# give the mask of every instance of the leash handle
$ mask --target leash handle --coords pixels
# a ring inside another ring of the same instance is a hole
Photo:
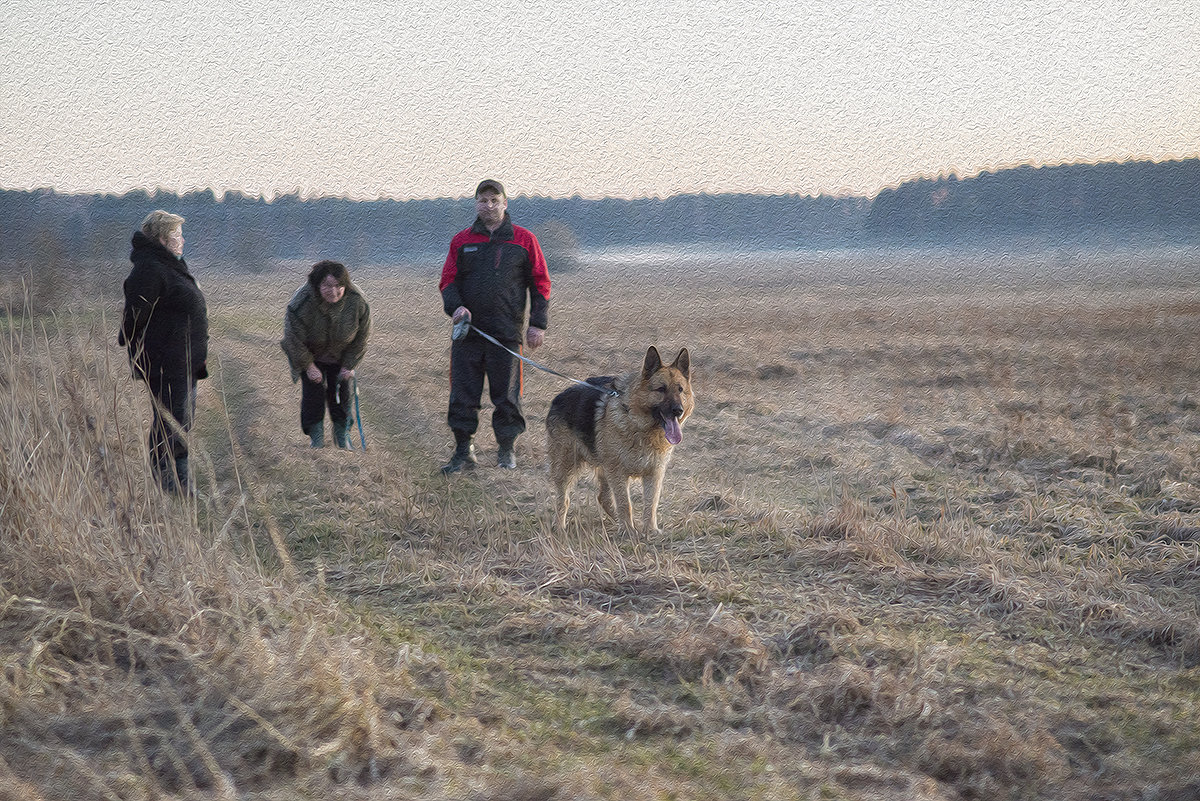
[[[452,332],[452,340],[458,341],[466,336],[468,329],[473,329],[482,337],[526,363],[535,368],[562,378],[579,385],[602,392],[612,397],[618,397],[619,393],[614,390],[603,388],[569,376],[538,363],[508,348],[495,338],[477,327],[465,316],[455,323]]]

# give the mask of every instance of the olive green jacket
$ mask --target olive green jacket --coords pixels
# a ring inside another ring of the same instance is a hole
[[[298,381],[301,374],[314,362],[338,365],[345,369],[354,369],[361,361],[365,352],[370,327],[368,302],[354,283],[348,285],[341,300],[335,304],[327,304],[307,281],[294,294],[288,304],[284,319],[284,334],[280,344],[290,363],[293,381]]]

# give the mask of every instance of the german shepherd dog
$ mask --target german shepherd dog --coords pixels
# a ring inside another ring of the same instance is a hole
[[[649,347],[641,370],[622,377],[605,376],[586,379],[590,386],[576,385],[554,397],[546,420],[550,475],[557,493],[555,530],[561,532],[565,526],[571,489],[586,466],[594,468],[598,477],[600,506],[629,532],[635,531],[630,494],[630,479],[641,477],[643,488],[642,528],[647,533],[658,533],[657,510],[664,474],[674,446],[682,441],[682,424],[693,411],[694,399],[690,381],[689,354],[684,347],[671,365],[664,365],[655,346]]]

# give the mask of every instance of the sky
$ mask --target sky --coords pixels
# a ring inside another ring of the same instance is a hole
[[[523,0],[322,3],[137,2],[5,0],[0,22],[0,188],[119,193],[134,189],[241,191],[246,194],[407,198],[468,196],[482,177],[499,178],[513,196],[653,197],[728,192],[866,195],[908,179],[1036,164],[1200,156],[1200,3],[1190,0],[1155,3],[1112,0],[1012,3],[996,0],[878,2],[719,0],[621,2]]]

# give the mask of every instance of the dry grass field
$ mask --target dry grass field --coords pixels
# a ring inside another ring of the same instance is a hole
[[[660,535],[624,537],[599,512],[593,480],[580,482],[566,534],[553,537],[542,420],[563,379],[526,369],[527,435],[518,442],[520,470],[499,471],[484,405],[479,470],[447,480],[436,472],[453,444],[444,423],[450,331],[436,292],[436,267],[350,270],[372,302],[374,332],[359,382],[367,451],[310,450],[298,428],[298,395],[278,345],[282,310],[307,265],[258,277],[200,274],[213,326],[212,379],[202,383],[195,434],[200,497],[189,504],[162,497],[148,482],[143,438],[150,408],[114,343],[123,265],[114,265],[101,300],[68,302],[52,314],[5,316],[0,347],[0,664],[0,799],[701,799],[1110,799],[1200,799],[1200,255],[1183,251],[1082,257],[867,255],[596,262],[555,278],[548,343],[533,357],[575,377],[634,370],[650,343],[668,358],[688,346],[698,402],[664,483]]]

